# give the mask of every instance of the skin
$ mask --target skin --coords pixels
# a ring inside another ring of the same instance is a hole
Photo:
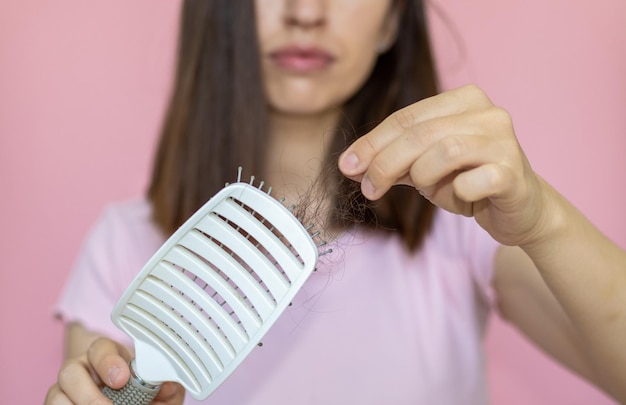
[[[410,185],[441,208],[463,215],[471,216],[498,241],[504,245],[497,254],[494,284],[498,294],[501,313],[547,353],[618,400],[626,403],[626,387],[622,384],[626,369],[626,352],[622,349],[626,334],[626,264],[626,253],[608,240],[578,211],[533,170],[517,141],[509,113],[491,102],[480,88],[465,86],[413,104],[393,114],[372,131],[354,143],[339,159],[338,165],[344,175],[361,183],[363,195],[372,200],[380,198],[394,184]],[[266,85],[271,111],[271,152],[275,165],[270,167],[271,183],[281,185],[296,184],[317,173],[317,165],[301,163],[320,160],[324,152],[325,132],[335,124],[338,116],[337,107],[360,87],[373,65],[379,48],[392,40],[395,33],[393,13],[387,1],[257,0],[257,15]],[[104,383],[118,389],[128,381],[128,349],[73,324],[68,326],[66,337],[66,361],[60,371],[57,382],[48,392],[45,404],[101,404],[109,403],[99,392]],[[282,71],[267,59],[267,53],[294,40],[325,45],[338,59],[326,70],[309,74],[298,74]],[[178,384],[164,384],[155,404],[182,404],[184,391]]]
[[[390,13],[390,0],[341,0],[331,1],[309,0],[256,0],[256,15],[264,83],[274,116],[297,118],[326,116],[330,112],[337,113],[336,109],[360,87],[371,71],[376,61],[378,47],[390,42],[395,34],[395,15]],[[333,59],[327,68],[307,71],[292,71],[272,61],[272,53],[290,46],[319,49],[330,55]]]
[[[264,81],[270,108],[271,139],[267,182],[288,199],[299,194],[298,190],[306,189],[311,179],[317,176],[326,147],[331,142],[326,138],[338,120],[341,106],[365,81],[373,68],[380,49],[388,47],[396,35],[396,16],[389,0],[339,0],[331,1],[309,0],[256,0],[256,16]],[[333,61],[326,69],[307,72],[290,71],[279,66],[271,58],[271,53],[289,46],[311,47],[323,50],[333,56]]]
[[[622,381],[626,372],[626,355],[623,349],[626,325],[626,253],[607,239],[576,209],[533,171],[515,137],[510,116],[502,109],[494,105],[481,90],[474,86],[467,86],[416,103],[393,114],[371,132],[354,143],[339,159],[339,167],[346,176],[361,182],[362,192],[368,199],[379,199],[393,184],[406,184],[414,187],[438,206],[455,213],[472,217],[498,241],[504,245],[497,254],[495,282],[501,312],[538,345],[558,360],[620,401],[626,402],[626,389]]]

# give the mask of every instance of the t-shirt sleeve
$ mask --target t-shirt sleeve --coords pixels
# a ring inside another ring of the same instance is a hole
[[[124,287],[117,272],[123,265],[122,260],[124,256],[123,245],[118,222],[112,209],[108,208],[96,222],[87,235],[73,268],[67,280],[59,300],[54,310],[55,315],[66,323],[77,322],[81,324],[90,331],[103,334],[119,341],[127,343],[128,339],[125,334],[115,327],[110,318],[111,311],[117,300],[123,292]]]

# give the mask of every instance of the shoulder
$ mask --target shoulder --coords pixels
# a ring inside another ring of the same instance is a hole
[[[144,199],[109,204],[103,209],[84,240],[54,312],[67,322],[79,322],[89,330],[109,335],[122,340],[126,340],[125,336],[110,322],[110,309],[148,259],[159,248],[163,238],[152,220],[150,204]]]
[[[107,204],[103,210],[99,222],[122,228],[130,226],[147,226],[151,221],[152,211],[150,203],[144,198],[136,199],[116,202]]]
[[[87,238],[85,249],[92,257],[113,267],[119,269],[135,268],[150,257],[165,239],[157,226],[152,219],[152,209],[150,203],[144,198],[132,200],[122,201],[108,204],[103,210]]]
[[[152,209],[150,204],[145,198],[123,201],[111,203],[104,207],[100,216],[94,227],[101,230],[101,236],[108,238],[121,239],[122,242],[127,239],[143,238],[148,237],[150,241],[152,235],[159,235],[160,231],[152,218]]]

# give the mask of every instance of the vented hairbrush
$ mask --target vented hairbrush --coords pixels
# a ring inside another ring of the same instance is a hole
[[[294,207],[288,208],[271,196],[271,189],[264,191],[262,182],[255,187],[253,176],[249,182],[241,182],[241,168],[236,183],[227,185],[195,213],[166,241],[141,270],[114,307],[111,317],[115,325],[128,334],[134,341],[135,357],[131,362],[131,377],[127,385],[118,391],[105,386],[103,393],[116,404],[148,404],[157,394],[163,381],[179,382],[190,395],[199,400],[207,398],[238,366],[260,341],[289,304],[315,268],[321,243],[315,242],[317,235],[310,226],[305,227],[294,213]]]

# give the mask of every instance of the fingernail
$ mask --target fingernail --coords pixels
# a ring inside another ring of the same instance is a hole
[[[113,367],[109,369],[107,376],[108,380],[108,384],[111,385],[116,381],[120,373],[120,368],[118,367]]]
[[[366,176],[362,179],[361,184],[362,193],[363,193],[365,197],[371,197],[375,195],[376,191],[376,189],[367,176]]]
[[[341,165],[343,169],[348,173],[346,174],[351,174],[357,171],[360,162],[358,157],[355,153],[351,152],[348,153],[342,157],[341,161]]]

